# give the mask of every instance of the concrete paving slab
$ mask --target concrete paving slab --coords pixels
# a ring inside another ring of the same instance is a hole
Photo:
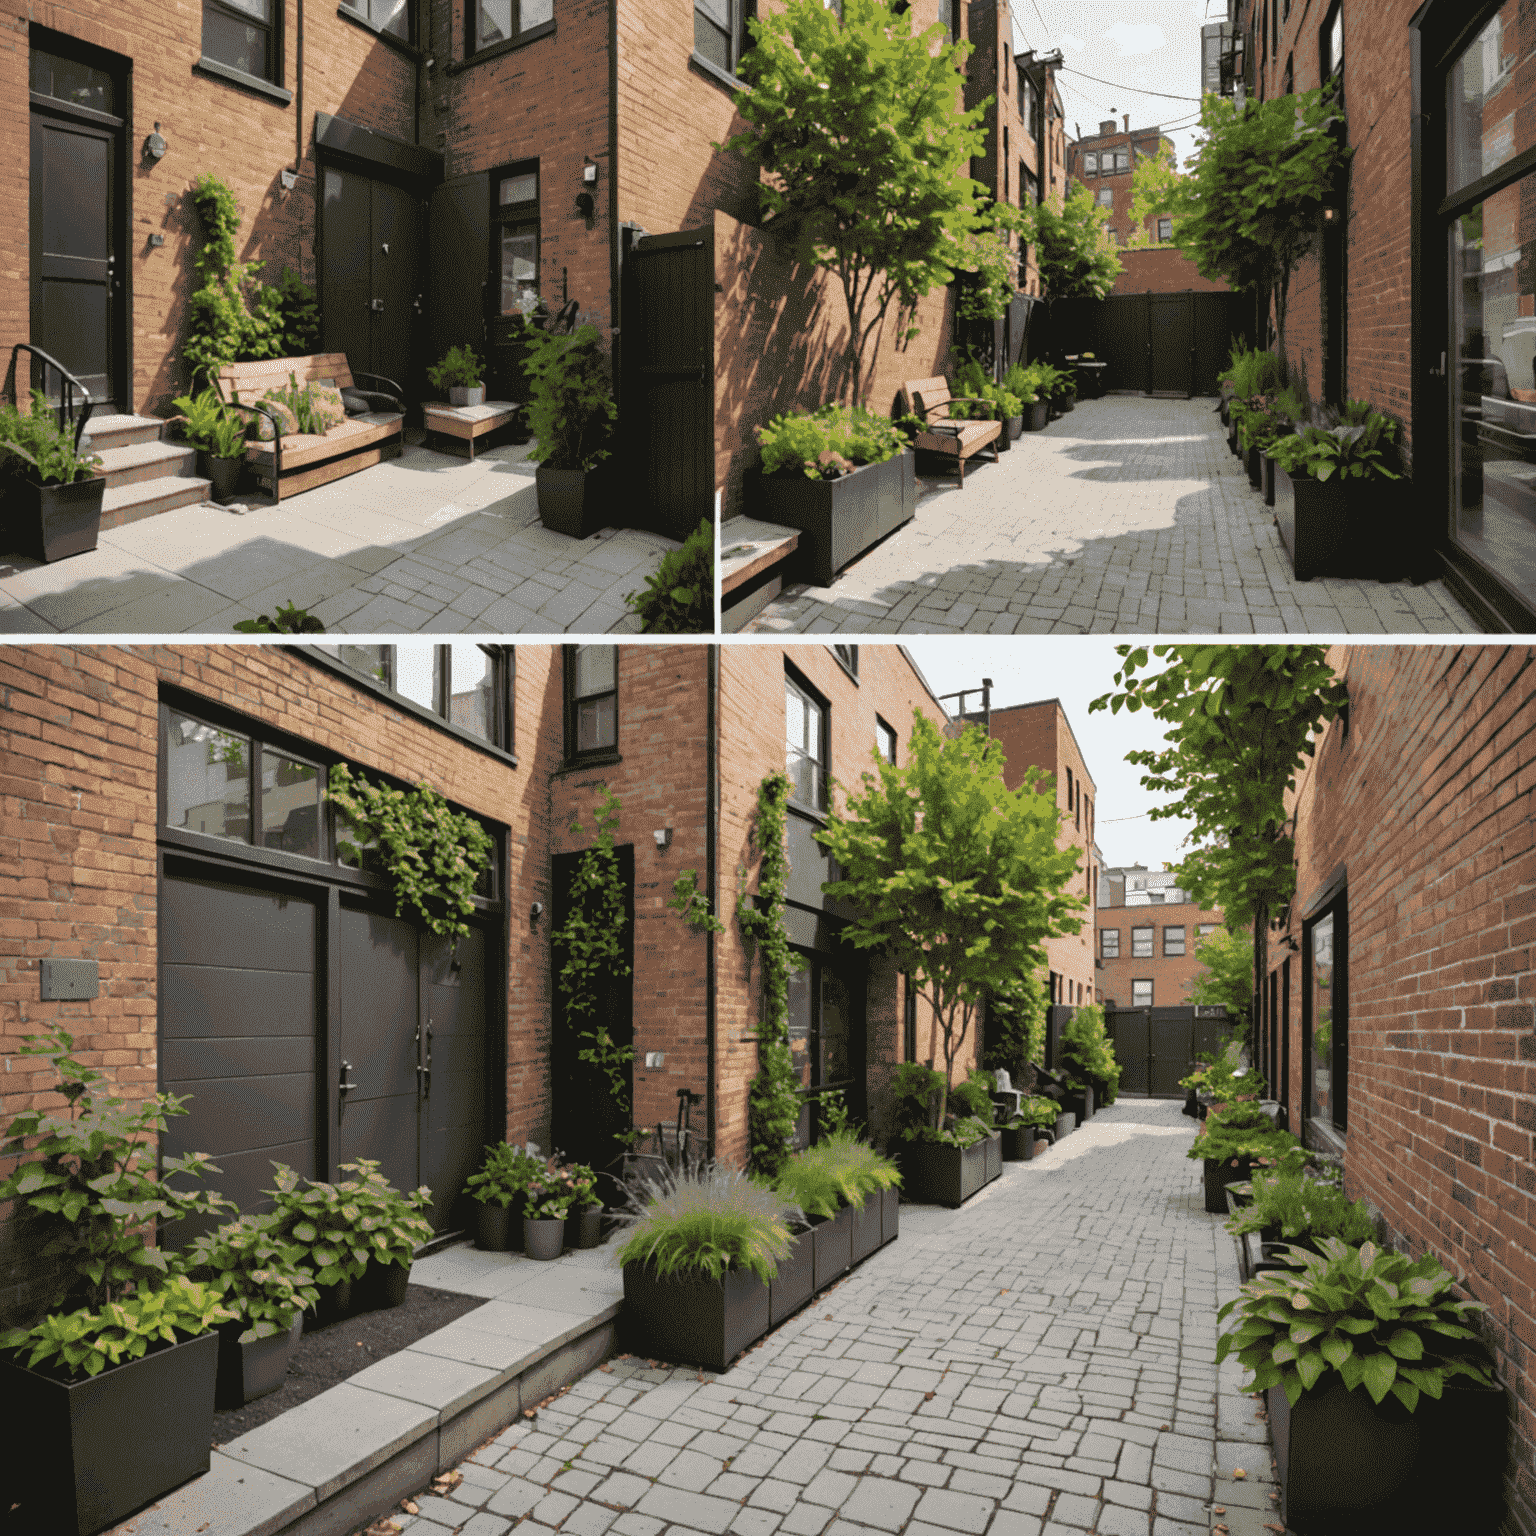
[[[351,1385],[436,1409],[442,1422],[475,1403],[501,1381],[501,1370],[450,1358],[437,1351],[412,1347],[381,1359],[348,1379]]]

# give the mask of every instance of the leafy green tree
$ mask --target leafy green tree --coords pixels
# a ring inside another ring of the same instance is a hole
[[[957,106],[964,80],[957,69],[971,50],[969,43],[944,44],[938,24],[914,36],[910,9],[896,15],[885,0],[844,0],[840,16],[820,0],[788,0],[787,5],[748,22],[754,43],[738,71],[750,88],[734,98],[749,127],[723,145],[768,175],[758,186],[763,226],[793,236],[801,256],[834,273],[842,288],[849,324],[845,373],[854,403],[865,402],[864,358],[869,343],[896,302],[901,340],[918,334],[911,315],[922,296],[952,281],[966,254],[961,242],[982,225],[977,199],[985,190],[968,176],[969,159],[984,152],[983,103],[968,112]]]
[[[1253,940],[1249,934],[1223,926],[1196,942],[1194,955],[1204,968],[1192,979],[1189,998],[1197,1005],[1224,1006],[1230,1017],[1239,1022],[1233,1034],[1239,1038],[1245,1036],[1255,980]]]
[[[1093,700],[1089,711],[1148,710],[1166,726],[1167,747],[1128,752],[1125,760],[1146,768],[1141,784],[1176,797],[1149,812],[1152,820],[1179,817],[1192,820],[1195,850],[1175,868],[1179,883],[1201,907],[1222,909],[1229,924],[1253,925],[1253,957],[1250,997],[1266,975],[1268,921],[1294,894],[1296,873],[1286,800],[1300,768],[1315,749],[1314,734],[1347,704],[1346,685],[1331,672],[1323,645],[1157,645],[1150,654],[1169,663],[1164,670],[1148,675],[1148,648],[1116,647],[1123,665],[1113,678],[1122,691]]]
[[[1026,972],[1013,978],[990,997],[987,1006],[986,1039],[983,1067],[988,1070],[1006,1069],[1015,1087],[1023,1087],[1029,1082],[1029,1068],[1043,1065],[1048,997],[1045,983],[1036,972]]]
[[[1014,249],[1009,237],[1024,232],[1028,226],[1027,218],[1021,209],[1007,203],[992,203],[984,210],[984,225],[960,238],[961,253],[956,263],[966,270],[960,281],[956,312],[961,319],[988,321],[998,319],[1006,314],[1017,285],[1017,274],[1022,248]]]
[[[982,1003],[1044,963],[1044,939],[1080,930],[1082,899],[1065,894],[1064,886],[1077,867],[1078,849],[1056,845],[1061,819],[1048,778],[1032,771],[1016,791],[1003,783],[1004,751],[975,725],[947,740],[927,717],[916,711],[907,765],[878,764],[878,780],[866,773],[861,792],[848,794],[845,812],[832,814],[818,837],[845,873],[823,889],[849,902],[856,915],[842,933],[856,948],[881,952],[931,1001],[942,1036],[946,1083],[936,1108],[942,1128],[956,1060]]]
[[[1107,297],[1123,266],[1107,235],[1108,211],[1097,206],[1092,192],[1081,182],[1072,182],[1064,199],[1055,196],[1023,210],[1027,243],[1035,248],[1042,283],[1049,298]]]
[[[1237,107],[1232,101],[1208,94],[1202,101],[1201,126],[1204,136],[1187,165],[1192,174],[1182,177],[1148,170],[1137,190],[1145,195],[1141,212],[1172,216],[1175,242],[1209,280],[1225,279],[1234,289],[1255,291],[1273,300],[1278,349],[1284,359],[1290,277],[1317,240],[1321,207],[1334,186],[1338,169],[1351,151],[1340,143],[1340,115],[1329,94],[1315,90]]]
[[[1131,216],[1133,227],[1125,243],[1130,248],[1143,248],[1153,244],[1146,222],[1149,217],[1168,216],[1170,205],[1177,200],[1177,184],[1185,178],[1178,169],[1172,141],[1162,140],[1155,156],[1137,155],[1132,175]],[[1174,217],[1172,223],[1172,244],[1179,245],[1180,218]]]

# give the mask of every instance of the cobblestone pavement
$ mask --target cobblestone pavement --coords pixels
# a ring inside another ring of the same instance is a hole
[[[1184,1158],[1194,1131],[1177,1102],[1134,1100],[1113,1105],[1039,1161],[1016,1165],[958,1212],[904,1205],[901,1236],[719,1376],[622,1358],[585,1376],[533,1423],[516,1423],[460,1466],[464,1482],[448,1497],[422,1496],[415,1518],[396,1517],[410,1536],[501,1536],[519,1522],[523,1536],[978,1536],[1207,1536],[1214,1500],[1234,1490],[1234,1513],[1215,1516],[1237,1536],[1257,1535],[1268,1515],[1266,1433],[1231,1369],[1214,1365],[1217,1301],[1237,1288],[1231,1240],[1202,1208],[1199,1165]]]
[[[1110,396],[1086,402],[1039,434],[1024,434],[996,465],[981,462],[967,472],[965,485],[927,479],[916,518],[843,572],[829,588],[791,586],[749,626],[758,632],[1047,633],[1467,633],[1476,626],[1440,581],[1419,585],[1335,579],[1296,582],[1272,515],[1229,450],[1212,402]]]
[[[0,633],[217,633],[284,603],[295,603],[340,633],[637,633],[640,623],[624,602],[625,593],[639,589],[676,541],[633,529],[605,529],[582,541],[545,529],[540,521],[528,446],[491,449],[469,462],[416,445],[395,459],[272,505],[253,504],[243,514],[210,503],[176,509],[102,532],[97,550],[48,565],[23,557],[0,558]]]

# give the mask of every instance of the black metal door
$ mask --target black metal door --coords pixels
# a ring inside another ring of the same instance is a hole
[[[1121,1068],[1120,1093],[1127,1095],[1147,1095],[1149,1085],[1149,1034],[1146,1010],[1106,1011],[1106,1029],[1111,1039],[1116,1059]]]
[[[866,1017],[867,968],[861,958],[800,952],[801,969],[790,973],[788,999],[789,1036],[793,1065],[803,1102],[795,1136],[796,1147],[807,1147],[821,1134],[825,1120],[820,1101],[825,1093],[840,1092],[853,1122],[866,1118]]]
[[[100,412],[118,408],[120,362],[116,340],[121,280],[115,237],[121,129],[112,127],[105,114],[92,114],[105,121],[74,120],[53,108],[34,107],[31,118],[30,227],[31,297],[30,340],[59,361],[87,387]]]
[[[709,228],[640,238],[624,257],[622,295],[622,413],[635,475],[627,480],[642,503],[638,510],[644,526],[673,539],[685,539],[703,519],[714,517],[714,324],[715,278],[713,229]]]
[[[1151,362],[1150,390],[1154,394],[1191,396],[1193,389],[1194,355],[1194,332],[1191,293],[1153,294],[1148,296],[1148,328]]]
[[[316,1175],[317,1111],[317,909],[314,901],[277,889],[252,888],[167,870],[161,882],[158,912],[160,1080],[162,1092],[192,1095],[188,1114],[171,1119],[163,1145],[166,1156],[208,1151],[221,1171],[207,1180],[249,1213],[270,1207],[262,1192],[272,1186],[272,1160],[282,1161],[304,1175]],[[166,1242],[175,1248],[195,1234],[168,1228]]]
[[[321,232],[321,293],[325,351],[345,353],[353,369],[375,372],[407,386],[421,311],[420,273],[421,211],[419,200],[404,188],[331,165],[324,168]]]
[[[1194,1054],[1193,1023],[1190,1010],[1168,1010],[1152,1009],[1148,1015],[1148,1092],[1150,1096],[1164,1098],[1179,1097],[1183,1092],[1178,1083],[1195,1067]]]
[[[421,1180],[433,1190],[433,1226],[440,1231],[451,1225],[451,1205],[482,1160],[486,1122],[486,946],[484,933],[476,930],[455,942],[431,934],[422,937],[427,1016],[422,1110]]]
[[[484,356],[487,342],[489,261],[489,174],[481,172],[451,179],[432,189],[428,215],[428,269],[433,279],[428,286],[429,330],[428,355],[435,360],[453,345],[471,344]],[[526,396],[507,392],[499,380],[494,343],[490,360],[493,378],[491,398],[521,400]]]

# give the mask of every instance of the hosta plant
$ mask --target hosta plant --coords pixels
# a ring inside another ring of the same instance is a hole
[[[246,1324],[239,1341],[245,1344],[288,1331],[295,1316],[319,1300],[313,1274],[304,1262],[309,1252],[302,1244],[283,1237],[277,1216],[250,1214],[194,1240],[183,1256],[192,1277],[211,1284],[227,1307]]]
[[[718,1279],[728,1271],[748,1271],[768,1283],[791,1250],[789,1223],[801,1215],[797,1206],[741,1173],[716,1165],[707,1165],[696,1172],[686,1170],[630,1195],[632,1230],[616,1256],[618,1264],[641,1263],[653,1269],[661,1278]]]
[[[1021,1099],[1018,1112],[1010,1121],[1008,1128],[1013,1129],[1022,1126],[1032,1126],[1038,1128],[1053,1128],[1061,1113],[1061,1106],[1056,1100],[1043,1096],[1031,1096]]]
[[[304,1179],[282,1164],[275,1164],[277,1188],[271,1192],[279,1216],[278,1229],[285,1237],[307,1249],[317,1285],[328,1286],[363,1277],[369,1262],[411,1264],[415,1247],[431,1239],[433,1230],[425,1214],[432,1196],[426,1185],[407,1195],[395,1189],[378,1171],[378,1162],[366,1159],[340,1166],[356,1177],[334,1184]]]
[[[1482,1303],[1458,1300],[1450,1294],[1455,1278],[1430,1254],[1416,1261],[1368,1242],[1356,1248],[1335,1237],[1319,1239],[1320,1254],[1292,1247],[1287,1260],[1296,1271],[1267,1271],[1248,1283],[1217,1315],[1224,1320],[1235,1311],[1238,1321],[1218,1339],[1217,1362],[1233,1353],[1253,1374],[1249,1392],[1281,1387],[1292,1405],[1336,1372],[1351,1391],[1362,1385],[1378,1405],[1391,1393],[1412,1413],[1422,1393],[1438,1400],[1449,1380],[1459,1376],[1486,1387],[1494,1384],[1485,1353],[1467,1317],[1486,1308]]]

